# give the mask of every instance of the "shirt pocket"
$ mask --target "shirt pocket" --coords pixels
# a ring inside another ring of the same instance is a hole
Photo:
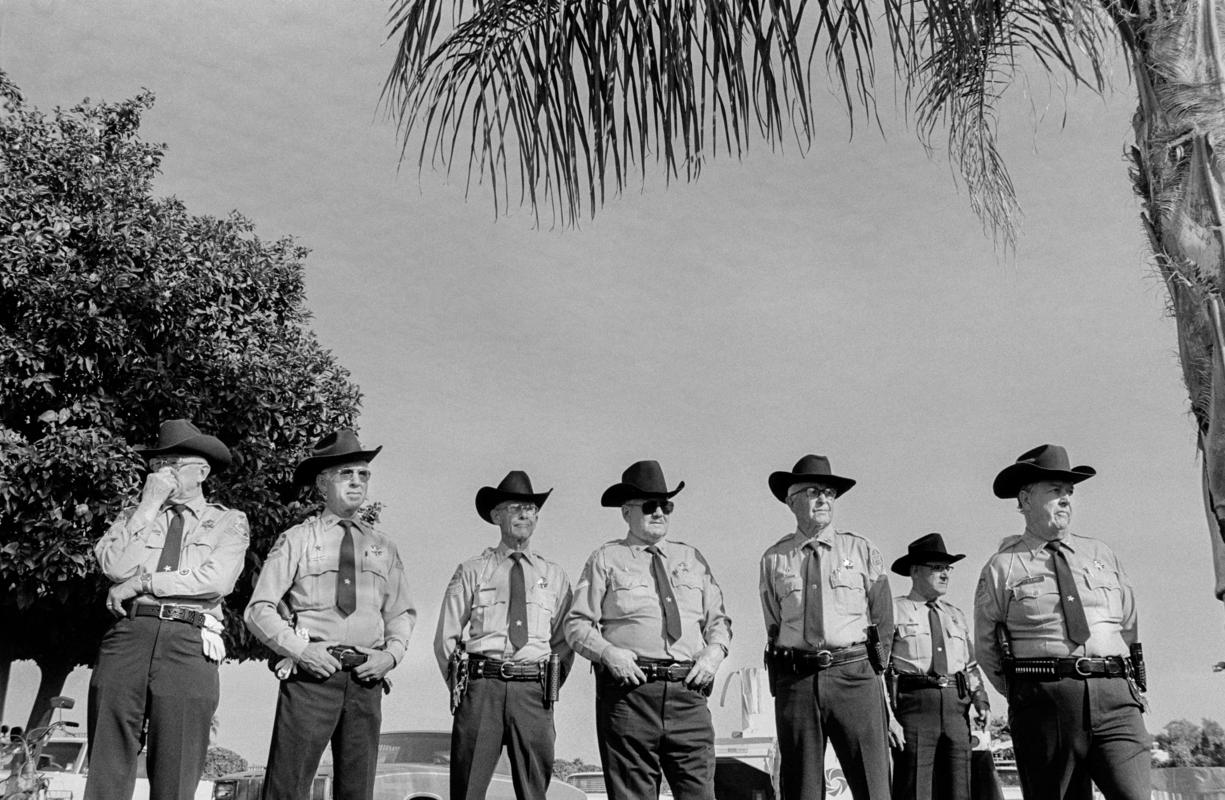
[[[677,603],[682,613],[687,617],[700,619],[705,616],[703,598],[704,574],[692,569],[688,569],[674,575],[672,581]]]
[[[299,564],[298,579],[295,583],[293,597],[293,611],[321,610],[334,607],[336,602],[338,573],[338,563],[333,557],[307,558]]]
[[[506,616],[504,609],[505,601],[499,598],[497,588],[493,586],[478,586],[473,598],[470,623],[473,636],[480,636],[491,632],[498,626],[505,628]]]
[[[1046,588],[1046,579],[1024,579],[1008,587],[1014,601],[1031,604],[1035,604],[1040,596],[1054,590]]]
[[[1116,619],[1121,618],[1123,610],[1123,587],[1121,579],[1117,571],[1107,566],[1100,567],[1087,566],[1082,573],[1082,584],[1091,594],[1099,606],[1107,609],[1110,616]]]
[[[536,583],[527,596],[529,633],[532,638],[548,642],[551,638],[553,618],[553,613],[556,606],[557,594],[554,589]]]
[[[919,623],[914,622],[898,623],[895,629],[895,636],[897,637],[900,651],[899,655],[909,660],[923,660],[931,656],[931,642],[929,632],[922,629]]]
[[[653,581],[650,577],[642,575],[626,570],[615,570],[610,576],[608,597],[613,613],[604,616],[634,615],[653,604],[658,605],[658,600]]]
[[[798,573],[787,571],[775,573],[774,580],[775,593],[780,607],[780,616],[783,620],[794,619],[802,619],[803,615],[804,589],[804,580]]]
[[[867,615],[865,579],[864,573],[855,568],[847,567],[839,567],[830,574],[830,584],[835,608],[842,613],[850,615]]]
[[[947,662],[951,671],[959,671],[965,668],[969,661],[969,647],[968,634],[959,627],[951,627],[944,631]]]

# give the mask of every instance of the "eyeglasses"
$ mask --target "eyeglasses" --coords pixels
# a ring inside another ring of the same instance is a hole
[[[347,483],[352,482],[368,483],[371,477],[371,470],[364,468],[341,468],[343,469],[328,470],[324,474],[335,482]]]
[[[502,507],[512,516],[517,516],[521,514],[525,514],[529,516],[535,516],[539,513],[539,508],[536,504],[530,503],[508,503]]]
[[[649,516],[654,515],[658,509],[665,515],[670,515],[673,511],[675,506],[673,502],[668,500],[651,500],[638,503],[630,503],[626,505],[640,507],[644,515]]]
[[[791,493],[788,497],[803,496],[809,499],[822,498],[834,500],[837,496],[837,490],[827,487],[815,487],[809,486]]]
[[[951,573],[954,569],[953,565],[949,564],[923,564],[923,566],[932,572],[946,574]]]
[[[194,466],[207,466],[208,462],[202,459],[192,458],[186,458],[174,456],[162,456],[150,459],[149,464],[151,471],[157,471],[164,468],[168,468],[176,472],[184,468]]]

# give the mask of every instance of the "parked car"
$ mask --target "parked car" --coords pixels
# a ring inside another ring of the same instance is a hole
[[[607,800],[607,792],[603,773],[599,771],[585,771],[572,773],[565,781],[586,793],[587,800]],[[661,785],[660,798],[668,798],[672,797],[671,791],[665,782]]]
[[[395,731],[382,733],[379,740],[374,795],[375,800],[444,800],[450,796],[449,783],[450,731]],[[223,776],[214,782],[212,800],[258,800],[263,786],[264,768]],[[497,766],[486,797],[490,800],[511,800],[515,797],[508,760],[504,753]],[[312,785],[310,800],[331,800],[333,771],[331,764],[322,764],[317,772]],[[548,800],[583,800],[587,797],[582,791],[561,781],[554,780],[547,793]]]
[[[78,800],[83,797],[88,770],[87,753],[87,739],[83,736],[64,735],[51,737],[43,747],[38,759],[37,769],[48,779],[48,797],[57,800]],[[150,800],[149,783],[147,777],[145,755],[143,750],[138,757],[137,768],[137,778],[133,800]],[[213,795],[213,785],[211,781],[201,780],[194,795],[195,800],[209,800]],[[6,751],[0,761],[1,777],[10,773],[13,754]]]

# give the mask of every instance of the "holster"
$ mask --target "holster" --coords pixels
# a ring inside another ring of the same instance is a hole
[[[966,670],[961,670],[955,674],[955,680],[959,698],[963,700],[969,698],[970,694],[969,680]]]
[[[886,668],[885,656],[877,626],[873,624],[866,627],[867,641],[867,654],[869,662],[877,675],[883,674]]]
[[[1129,646],[1131,670],[1129,676],[1134,682],[1141,693],[1147,693],[1147,673],[1144,658],[1142,643],[1136,642]]]
[[[772,696],[776,696],[777,675],[773,657],[775,644],[779,629],[779,625],[770,625],[768,631],[768,636],[766,645],[763,654],[764,664],[767,674],[769,690]]]
[[[1008,675],[1012,674],[1015,662],[1007,629],[1004,623],[997,623],[994,630],[997,646],[1001,655],[1001,668],[1006,683]]]
[[[469,675],[468,663],[469,657],[461,644],[451,655],[448,661],[448,672],[447,681],[450,692],[450,711],[452,715],[456,713],[462,703],[468,687]]]
[[[544,691],[544,708],[552,708],[559,698],[561,679],[561,661],[560,654],[551,652],[547,661],[546,667],[542,674],[542,687]]]

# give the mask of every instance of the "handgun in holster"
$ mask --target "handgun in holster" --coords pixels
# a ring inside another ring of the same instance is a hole
[[[997,623],[994,630],[997,646],[1001,655],[1001,667],[1003,674],[1005,685],[1008,681],[1008,678],[1013,671],[1014,663],[1015,663],[1008,632],[1005,623]]]
[[[866,646],[868,659],[873,669],[877,675],[883,674],[887,665],[885,662],[885,654],[880,637],[877,625],[873,624],[866,627],[867,641]]]
[[[964,700],[970,697],[970,690],[968,674],[964,669],[955,673],[954,677],[959,699]]]
[[[1134,683],[1141,693],[1147,693],[1147,673],[1144,659],[1143,648],[1140,642],[1136,642],[1129,645],[1130,661],[1130,668],[1127,670],[1129,679]]]
[[[468,687],[469,675],[469,657],[461,643],[451,655],[448,661],[447,683],[450,691],[450,709],[452,716],[456,713],[462,703]]]
[[[561,658],[560,654],[556,652],[551,652],[548,658],[541,677],[544,691],[544,708],[552,708],[559,698],[560,688],[562,675]]]
[[[764,664],[767,674],[769,690],[772,696],[776,695],[777,674],[774,659],[775,642],[779,632],[779,625],[769,625],[767,642],[763,653]]]

